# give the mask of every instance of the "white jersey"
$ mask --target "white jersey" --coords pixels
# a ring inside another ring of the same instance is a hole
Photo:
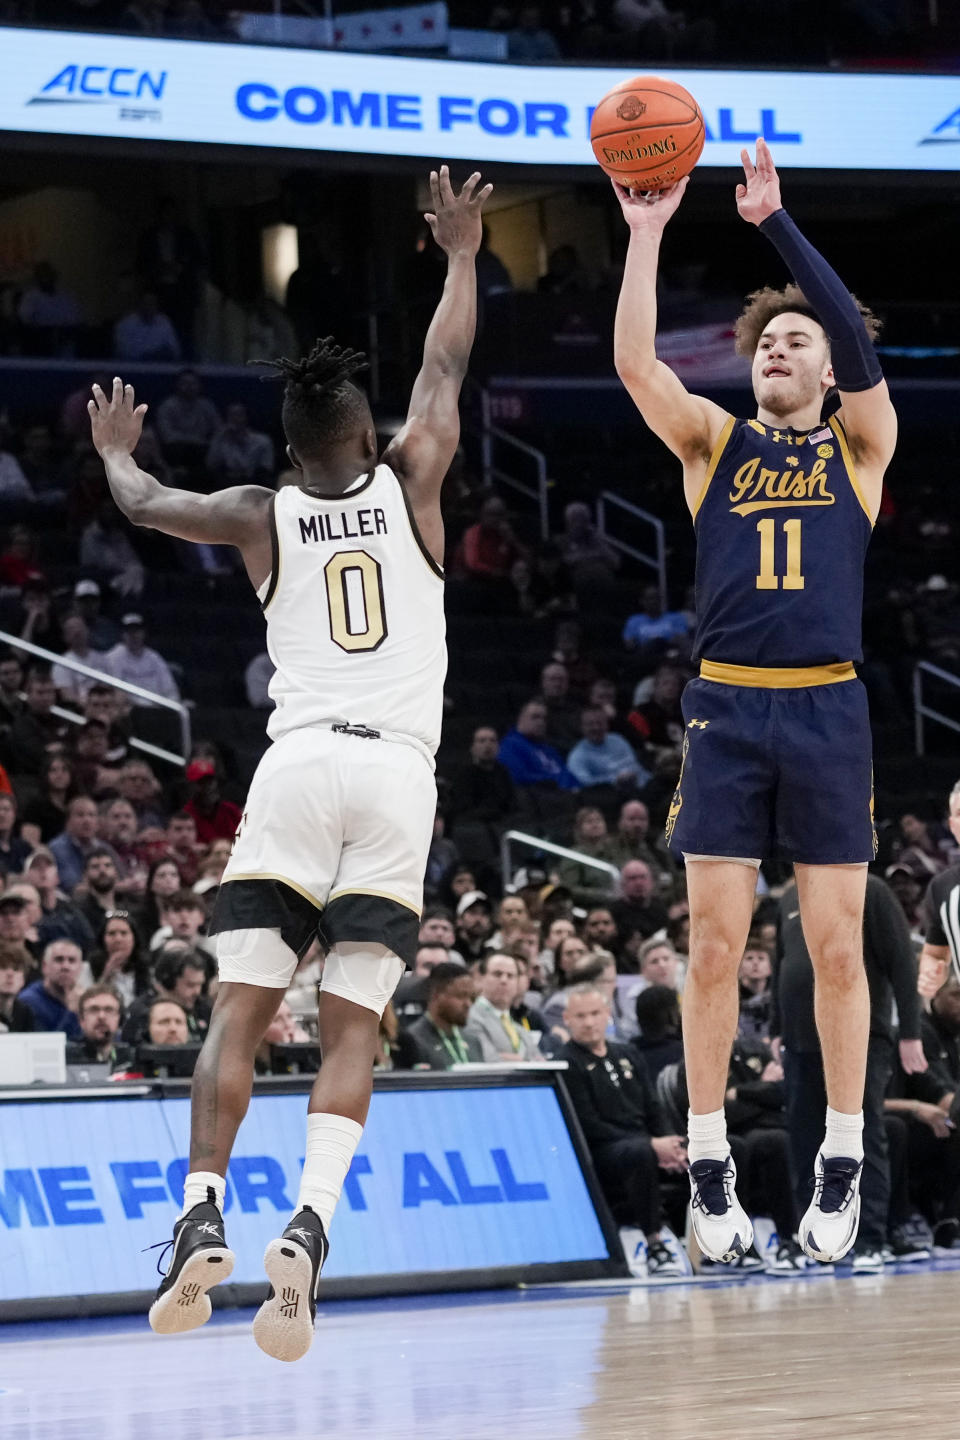
[[[266,728],[273,739],[305,727],[342,723],[367,727],[417,744],[433,756],[440,739],[446,655],[443,572],[424,547],[401,483],[388,466],[381,465],[346,494],[322,498],[293,485],[279,489],[272,509],[275,537],[272,575],[260,592],[267,623],[267,650],[277,670],[268,689],[276,705]]]

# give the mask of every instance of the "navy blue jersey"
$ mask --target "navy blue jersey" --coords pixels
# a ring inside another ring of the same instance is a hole
[[[873,526],[856,477],[843,429],[836,417],[807,434],[731,417],[718,438],[694,513],[697,548],[696,576],[697,658],[740,666],[781,668],[818,666],[860,660],[864,559]]]

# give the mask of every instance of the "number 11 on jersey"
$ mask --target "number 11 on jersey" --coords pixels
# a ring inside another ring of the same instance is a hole
[[[781,578],[776,569],[776,521],[772,518],[764,518],[757,522],[757,530],[760,537],[760,566],[756,581],[756,588],[763,590],[774,590],[781,587]],[[782,528],[786,539],[786,571],[782,578],[782,589],[787,590],[802,590],[806,583],[802,571],[801,551],[802,545],[802,522],[800,518],[784,520]]]

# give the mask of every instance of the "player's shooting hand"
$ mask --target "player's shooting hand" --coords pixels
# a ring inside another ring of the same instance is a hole
[[[482,237],[482,207],[492,192],[493,185],[489,183],[477,191],[477,186],[481,178],[479,172],[474,172],[464,184],[459,195],[455,194],[450,179],[448,166],[443,165],[438,173],[431,171],[429,180],[434,211],[426,213],[424,217],[438,245],[450,256],[461,252],[474,257],[480,248]]]
[[[643,193],[629,189],[611,178],[611,182],[630,230],[660,235],[668,221],[676,211],[683,197],[689,181],[689,176],[685,176],[676,184],[661,191]]]
[[[756,165],[751,160],[747,149],[741,150],[741,158],[744,168],[745,182],[736,186],[736,201],[739,214],[750,223],[758,225],[782,207],[779,178],[769,148],[761,137],[756,144]]]
[[[136,406],[133,385],[124,385],[117,376],[113,382],[112,393],[109,399],[97,384],[92,385],[93,399],[88,402],[87,408],[91,418],[93,444],[102,457],[109,452],[131,455],[140,440],[144,416],[147,410],[146,403]]]
[[[928,1063],[923,1050],[922,1040],[918,1039],[909,1040],[901,1039],[899,1043],[899,1055],[901,1066],[906,1074],[917,1074],[924,1073],[928,1068]]]

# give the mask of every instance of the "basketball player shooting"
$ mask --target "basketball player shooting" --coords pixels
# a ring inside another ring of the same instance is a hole
[[[723,1109],[729,1056],[737,1022],[737,971],[750,927],[759,862],[775,850],[794,863],[802,925],[816,974],[816,1010],[828,1099],[825,1139],[817,1157],[813,1200],[801,1223],[799,1241],[808,1255],[825,1263],[842,1257],[856,1240],[863,1150],[862,1105],[869,1024],[869,998],[862,957],[862,926],[867,864],[873,857],[871,736],[866,696],[852,663],[860,659],[863,565],[896,435],[896,418],[872,343],[878,326],[783,210],[778,176],[767,144],[757,140],[756,164],[742,151],[745,176],[735,193],[739,214],[771,241],[796,283],[751,294],[737,324],[737,349],[751,357],[757,418],[737,419],[709,400],[689,393],[655,353],[657,267],[661,236],[684,195],[686,180],[650,198],[615,187],[631,234],[615,329],[616,369],[648,425],[682,462],[685,497],[695,523],[699,674],[683,692],[684,762],[666,827],[672,846],[685,856],[690,910],[690,967],[684,994],[684,1044],[690,1103],[688,1126],[693,1220],[701,1250],[716,1261],[732,1261],[752,1245],[752,1226],[737,1197]],[[840,408],[826,421],[836,392]]]
[[[281,418],[299,483],[274,492],[251,484],[205,496],[163,487],[133,460],[146,408],[118,378],[109,398],[95,385],[88,411],[113,498],[130,521],[185,540],[236,546],[266,614],[268,651],[276,667],[268,732],[273,742],[257,768],[214,912],[220,984],[207,1037],[197,1063],[192,1092],[190,1167],[167,1270],[148,1315],[161,1335],[195,1329],[212,1314],[208,1291],[233,1270],[222,1217],[229,1157],[251,1096],[255,1053],[302,956],[318,933],[326,951],[319,1001],[319,1035],[323,1061],[308,1104],[306,1155],[295,1216],[264,1256],[271,1289],[253,1324],[257,1344],[276,1359],[295,1360],[309,1349],[330,1222],[368,1113],[380,1017],[416,947],[425,868],[436,806],[434,755],[439,742],[446,662],[440,490],[459,441],[458,400],[477,324],[475,257],[481,243],[481,210],[492,189],[474,173],[456,195],[446,166],[430,177],[433,211],[425,217],[448,262],[445,288],[429,329],[405,424],[378,460],[374,422],[367,397],[353,380],[365,358],[323,340],[304,360],[273,362],[285,383]]]

